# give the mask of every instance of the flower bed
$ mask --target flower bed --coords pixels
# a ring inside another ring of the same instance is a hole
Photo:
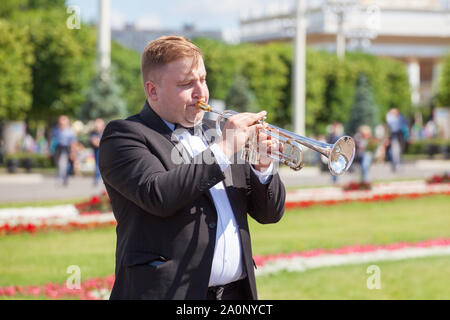
[[[301,272],[311,269],[316,268],[354,264],[368,263],[382,261],[419,258],[424,257],[450,255],[450,238],[438,238],[412,243],[403,242],[384,245],[356,245],[333,249],[317,249],[300,252],[253,256],[257,267],[255,274],[261,276],[279,272],[283,270]],[[65,299],[73,297],[86,300],[108,299],[114,283],[114,274],[103,278],[93,278],[82,282],[79,289],[70,289],[64,284],[48,284],[40,286],[12,286],[0,287],[0,297],[19,297],[24,296],[37,297],[44,296],[51,299]]]
[[[78,298],[82,300],[96,300],[109,298],[110,293],[112,289],[114,281],[114,274],[103,278],[100,277],[89,279],[80,283],[80,289],[69,289],[66,284],[50,283],[40,286],[35,286],[31,285],[27,286],[12,286],[0,287],[0,297],[18,297],[22,296],[37,297],[44,296],[51,299],[59,299]]]
[[[94,229],[102,227],[115,226],[117,223],[113,214],[111,213],[103,213],[105,214],[80,215],[73,217],[57,217],[47,218],[21,219],[13,219],[0,223],[0,236],[23,233],[28,233],[32,234],[38,232],[60,231],[69,232],[77,230],[85,230]]]
[[[336,249],[317,249],[300,252],[296,252],[285,254],[281,254],[261,256],[254,256],[255,263],[259,267],[256,271],[256,275],[264,275],[279,272],[283,270],[301,272],[314,268],[363,263],[380,261],[408,259],[435,256],[450,255],[450,239],[439,238],[413,243],[402,242],[385,245],[358,245],[348,246]]]
[[[365,202],[390,201],[399,198],[416,198],[424,196],[439,195],[450,195],[450,183],[432,184],[428,184],[422,180],[416,181],[394,182],[373,184],[371,190],[366,190],[344,191],[342,188],[334,187],[307,189],[303,189],[287,192],[286,205],[286,209],[299,208],[303,208],[315,205],[332,205],[356,201]]]
[[[91,197],[88,201],[80,203],[75,204],[75,208],[77,209],[80,214],[95,214],[100,213],[111,212],[112,210],[109,197],[106,191],[103,191],[100,195]]]
[[[81,217],[75,219],[65,220],[53,220],[41,219],[35,222],[19,223],[15,224],[5,223],[0,226],[0,236],[10,235],[11,234],[28,233],[32,234],[38,232],[60,231],[69,232],[79,230],[87,230],[111,226],[115,226],[117,223],[112,213],[108,214],[102,214],[97,217],[97,215],[93,216],[94,219],[85,219]]]
[[[427,179],[426,182],[429,184],[435,184],[446,183],[450,183],[450,175],[447,173],[446,173],[442,175],[435,175]]]
[[[116,221],[111,211],[109,198],[105,190],[101,195],[92,197],[89,201],[73,205],[69,205],[48,207],[34,207],[18,208],[0,209],[0,236],[23,233],[28,233],[32,234],[38,232],[61,231],[68,232],[78,230],[85,230],[116,225]]]
[[[105,191],[101,196],[92,197],[89,201],[80,204],[45,208],[0,209],[0,235],[16,234],[25,232],[32,233],[44,231],[69,231],[83,229],[90,229],[117,225],[112,212],[105,209],[110,209],[108,196]],[[314,205],[332,205],[356,201],[365,202],[388,201],[403,197],[412,198],[442,194],[450,196],[450,183],[430,183],[420,180],[416,181],[396,182],[374,184],[370,190],[345,191],[341,188],[333,187],[295,190],[287,192],[285,207],[287,209],[308,207]]]
[[[349,191],[366,190],[371,190],[372,188],[371,184],[370,183],[358,182],[351,182],[341,188],[345,191]]]

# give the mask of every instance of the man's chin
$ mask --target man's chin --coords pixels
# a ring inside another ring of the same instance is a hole
[[[191,119],[186,119],[186,123],[187,127],[191,127],[199,125],[203,122],[204,112],[202,112],[195,115],[195,118]]]

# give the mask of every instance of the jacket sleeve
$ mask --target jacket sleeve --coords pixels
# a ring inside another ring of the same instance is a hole
[[[123,120],[110,122],[105,130],[100,144],[99,157],[99,167],[103,180],[123,196],[151,214],[162,217],[168,217],[174,215],[179,210],[197,198],[217,183],[225,179],[220,167],[215,160],[213,153],[208,149],[194,158],[191,164],[182,164],[168,171],[158,157],[152,153],[147,140],[137,128]],[[209,164],[195,164],[202,161],[196,161],[198,157],[213,159]]]
[[[248,212],[250,216],[260,223],[264,224],[275,223],[281,219],[284,213],[285,207],[286,191],[278,173],[274,174],[268,184],[262,184],[254,172],[250,168],[246,171],[249,186],[248,205]]]

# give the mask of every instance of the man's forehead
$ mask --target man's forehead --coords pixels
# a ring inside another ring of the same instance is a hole
[[[199,57],[196,62],[195,59],[191,57],[185,57],[187,58],[180,59],[167,64],[167,68],[169,72],[175,73],[180,78],[185,78],[195,76],[199,74],[204,74],[206,72],[202,57]]]

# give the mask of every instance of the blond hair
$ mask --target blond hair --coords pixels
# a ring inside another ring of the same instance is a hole
[[[193,68],[198,67],[199,58],[204,56],[203,55],[200,49],[186,38],[179,36],[164,36],[148,43],[142,55],[142,61],[141,68],[144,86],[148,80],[152,80],[156,81],[155,77],[156,77],[155,71],[158,71],[163,66],[171,62],[187,57],[193,57]]]

